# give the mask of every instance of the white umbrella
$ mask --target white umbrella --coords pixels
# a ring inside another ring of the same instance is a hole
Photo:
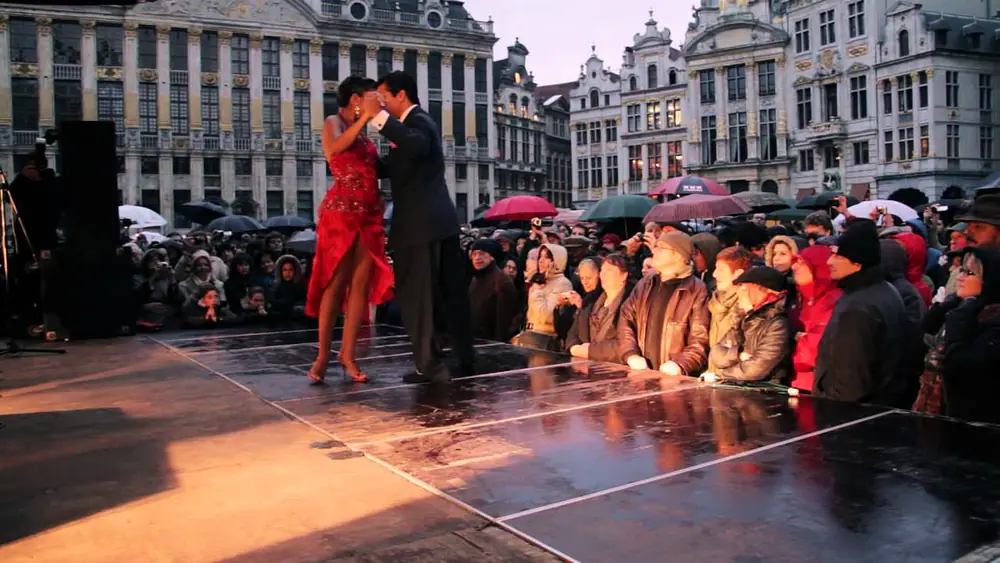
[[[168,240],[166,236],[160,233],[148,231],[144,231],[142,232],[138,232],[131,236],[133,241],[142,234],[149,243],[161,243]]]
[[[131,221],[133,225],[142,229],[160,227],[167,225],[167,220],[159,214],[154,211],[144,207],[129,205],[121,205],[118,209],[119,218],[123,220],[127,219]]]
[[[859,203],[848,208],[848,210],[853,216],[861,218],[869,218],[874,210],[879,207],[883,207],[887,209],[888,214],[897,216],[905,222],[911,220],[921,218],[915,210],[904,204],[893,200],[867,200]],[[839,215],[834,222],[838,225],[844,223],[844,215]]]
[[[316,232],[313,230],[306,230],[295,233],[286,242],[286,247],[291,250],[304,253],[314,254],[316,247]]]

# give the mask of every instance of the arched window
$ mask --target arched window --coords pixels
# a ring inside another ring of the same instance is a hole
[[[779,188],[777,183],[773,180],[765,180],[761,186],[761,191],[764,192],[777,194]]]
[[[599,106],[599,91],[595,89],[590,92],[590,104],[591,108],[595,108]]]
[[[909,35],[907,30],[901,30],[898,35],[898,57],[904,57],[910,55],[910,50]]]
[[[647,67],[647,89],[653,89],[658,87],[658,81],[657,66],[654,64],[652,64]]]
[[[635,91],[638,89],[637,84],[637,80],[636,76],[631,76],[629,80],[629,87],[630,91]]]
[[[517,114],[517,95],[512,93],[509,98],[509,112],[512,116]]]
[[[521,97],[521,117],[529,117],[529,101],[528,97]]]
[[[677,74],[676,70],[672,69],[671,69],[668,74],[668,84],[671,85],[676,85],[677,83]]]

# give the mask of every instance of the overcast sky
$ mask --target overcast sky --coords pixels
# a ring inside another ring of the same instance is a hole
[[[623,47],[632,44],[634,34],[642,33],[652,7],[660,28],[666,27],[670,29],[674,47],[680,47],[691,15],[690,2],[677,1],[653,3],[649,0],[465,0],[465,6],[476,20],[487,20],[491,15],[494,22],[494,31],[499,39],[494,49],[495,59],[506,58],[506,47],[518,37],[530,52],[527,61],[527,69],[534,74],[536,84],[548,84],[575,80],[579,74],[579,67],[589,57],[591,43],[596,44],[598,55],[616,71],[620,65]]]

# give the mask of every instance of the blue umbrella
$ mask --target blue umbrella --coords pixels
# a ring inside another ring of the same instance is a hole
[[[390,223],[392,219],[394,208],[394,202],[389,202],[386,207],[383,218],[386,223]]]
[[[314,227],[313,221],[298,216],[290,215],[285,216],[271,217],[264,221],[264,226],[271,229],[288,230],[302,230]]]
[[[204,225],[209,223],[215,219],[229,215],[225,209],[214,203],[206,201],[200,201],[198,202],[190,202],[182,204],[179,213],[190,221],[197,224]]]
[[[226,232],[239,233],[262,230],[266,228],[265,226],[255,219],[242,215],[230,215],[218,218],[210,222],[204,226],[204,231],[207,232],[221,231]]]

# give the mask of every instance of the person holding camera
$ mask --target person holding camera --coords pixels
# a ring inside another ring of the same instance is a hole
[[[574,290],[572,284],[564,274],[567,262],[567,250],[562,246],[546,243],[541,245],[538,252],[537,272],[529,278],[528,298],[526,318],[526,328],[511,341],[516,345],[544,350],[561,351],[555,324],[556,309],[565,301],[565,296]]]
[[[166,250],[162,248],[154,248],[146,251],[141,260],[138,273],[133,276],[133,298],[137,308],[137,325],[147,329],[158,329],[163,327],[169,318],[173,316],[183,300],[173,276],[174,272],[169,262]]]

